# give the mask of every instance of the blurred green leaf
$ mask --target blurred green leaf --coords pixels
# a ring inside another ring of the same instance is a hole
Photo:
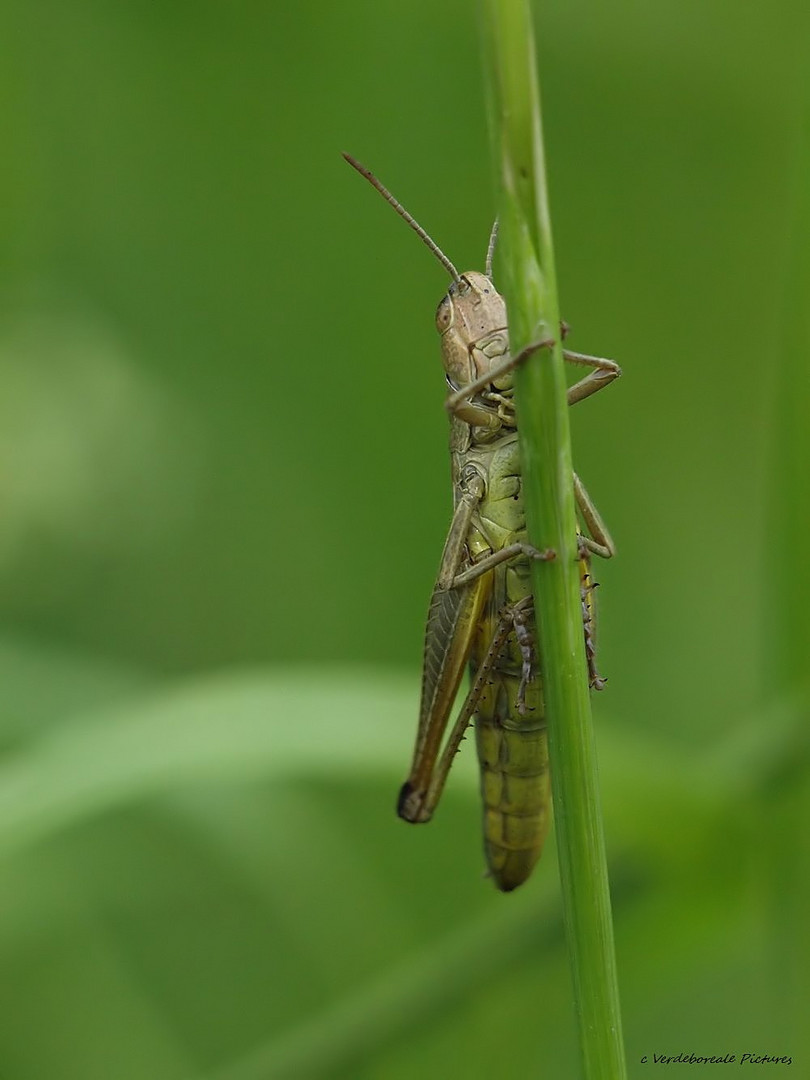
[[[134,798],[171,790],[188,781],[336,775],[347,772],[374,774],[387,767],[393,774],[407,756],[407,734],[415,708],[414,681],[382,679],[376,674],[315,673],[303,668],[297,673],[221,675],[192,680],[178,688],[159,691],[132,705],[103,710],[94,717],[68,718],[61,726],[39,738],[0,767],[0,848],[11,849]]]
[[[191,1059],[208,1062],[202,1073],[242,1080],[242,1076],[373,1076],[378,1061],[394,1077],[428,1059],[462,1016],[483,1010],[470,1061],[486,1059],[491,1033],[485,1011],[506,1003],[521,1016],[531,1000],[520,988],[539,963],[555,986],[564,981],[560,918],[550,868],[541,866],[537,884],[507,905],[481,880],[470,753],[460,758],[438,820],[427,830],[403,828],[391,809],[397,780],[407,759],[417,684],[371,671],[244,672],[195,680],[65,721],[8,757],[0,771],[1,837],[6,866],[5,902],[0,908],[0,949],[17,975],[16,999],[4,1003],[11,1016],[28,1016],[34,979],[51,987],[51,1005],[39,995],[45,1024],[52,1008],[75,1017],[68,1030],[82,1031],[77,1011],[101,993],[103,1024],[129,1034],[108,1044],[82,1047],[55,1035],[48,1046],[62,1056],[71,1047],[76,1071],[63,1076],[103,1077],[137,1037],[157,1076],[196,1076]],[[647,959],[628,974],[628,995],[635,1011],[651,978],[676,991],[679,978],[694,979],[711,939],[715,965],[722,970],[734,960],[742,932],[753,940],[757,920],[740,887],[740,855],[750,844],[750,826],[740,825],[738,796],[755,788],[776,766],[773,745],[795,766],[794,735],[802,719],[791,709],[752,722],[698,768],[654,736],[647,740],[609,724],[602,733],[603,779],[617,875],[620,949],[645,942]],[[568,1072],[572,1034],[556,1009],[543,1022],[567,1037],[546,1054]],[[538,1051],[537,1018],[512,1058],[530,1066]],[[538,898],[547,910],[547,932],[535,920]],[[54,960],[45,970],[32,960],[42,949]],[[51,1052],[46,1046],[28,1056],[42,1064]],[[665,820],[678,821],[661,845]],[[765,748],[775,766],[761,770]],[[72,1003],[65,988],[83,986]],[[669,925],[666,941],[660,939],[661,918]],[[650,883],[667,883],[663,892],[650,891]]]

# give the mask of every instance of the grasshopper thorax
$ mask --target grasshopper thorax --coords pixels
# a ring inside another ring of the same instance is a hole
[[[444,368],[450,382],[456,389],[460,389],[485,375],[507,355],[509,346],[505,303],[487,275],[470,270],[454,281],[437,309],[436,326],[440,334]],[[512,386],[511,372],[495,380],[496,389],[506,389]]]

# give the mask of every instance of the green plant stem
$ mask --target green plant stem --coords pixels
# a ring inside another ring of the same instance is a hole
[[[554,804],[563,902],[584,1073],[587,1080],[619,1080],[626,1075],[622,1038],[610,902],[584,644],[566,386],[559,337],[559,317],[544,160],[534,42],[530,12],[526,0],[483,0],[483,32],[501,227],[501,254],[513,356],[531,342],[553,336],[555,347],[538,352],[516,374],[516,392],[529,541],[539,549],[554,548],[556,561],[534,564],[534,594],[547,709]]]

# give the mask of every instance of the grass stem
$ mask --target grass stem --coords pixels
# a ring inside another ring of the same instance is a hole
[[[555,337],[555,347],[535,354],[516,374],[516,395],[529,541],[539,549],[554,548],[556,561],[534,564],[534,595],[549,731],[554,806],[563,902],[585,1080],[619,1080],[626,1077],[610,902],[584,644],[568,413],[543,145],[534,39],[529,4],[523,0],[482,0],[484,50],[501,228],[500,256],[509,315],[510,344],[513,355],[540,338]]]

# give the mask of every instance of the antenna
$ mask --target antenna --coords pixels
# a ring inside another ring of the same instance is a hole
[[[460,281],[460,275],[450,260],[413,217],[384,186],[371,171],[366,168],[349,154],[343,153],[345,160],[371,183],[371,184],[419,236],[451,275],[454,281]]]
[[[487,250],[485,266],[485,273],[488,279],[492,280],[492,266],[494,254],[499,228],[499,220],[496,218],[493,224],[489,239]]]

